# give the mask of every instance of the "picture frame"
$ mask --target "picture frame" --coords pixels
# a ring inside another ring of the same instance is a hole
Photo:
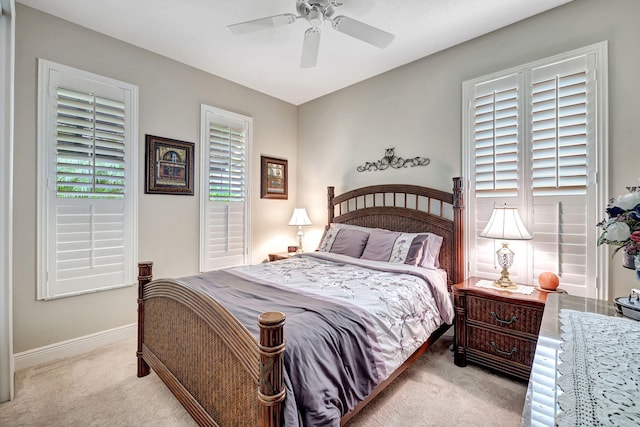
[[[145,193],[152,194],[194,195],[193,173],[194,163],[194,143],[146,134],[145,139]]]
[[[286,159],[282,159],[265,156],[261,156],[261,198],[270,199],[280,199],[284,200],[288,199],[288,162]]]

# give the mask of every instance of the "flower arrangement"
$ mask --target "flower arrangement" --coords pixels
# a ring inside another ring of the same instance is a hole
[[[608,244],[616,247],[613,254],[617,253],[620,249],[624,249],[629,255],[640,255],[640,187],[627,187],[628,193],[620,196],[616,199],[611,199],[605,210],[609,217],[596,225],[603,230],[597,241],[598,245],[604,244]]]

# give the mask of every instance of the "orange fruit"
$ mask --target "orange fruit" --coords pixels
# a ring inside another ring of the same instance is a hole
[[[559,285],[559,279],[557,275],[551,272],[542,272],[538,277],[538,281],[542,289],[549,290],[555,290]]]

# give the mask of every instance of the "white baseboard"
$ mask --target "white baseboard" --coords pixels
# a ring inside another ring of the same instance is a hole
[[[15,371],[32,367],[44,363],[52,362],[56,360],[81,354],[111,343],[136,336],[137,332],[137,323],[132,324],[60,342],[14,354]]]

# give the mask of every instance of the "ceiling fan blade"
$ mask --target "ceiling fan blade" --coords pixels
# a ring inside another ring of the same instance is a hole
[[[279,26],[291,24],[297,19],[297,16],[293,14],[287,13],[258,19],[235,24],[226,27],[235,35],[239,35]]]
[[[332,27],[336,30],[373,45],[381,48],[385,48],[394,40],[395,36],[392,34],[364,23],[345,16],[338,16],[332,19]]]
[[[319,28],[315,27],[311,27],[305,32],[301,62],[301,68],[311,68],[316,66],[318,56],[320,39],[321,33]]]

